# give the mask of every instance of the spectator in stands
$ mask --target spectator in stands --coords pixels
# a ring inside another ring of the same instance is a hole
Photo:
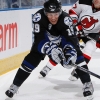
[[[19,4],[18,0],[12,0],[12,8],[19,8]]]
[[[17,4],[19,4],[18,1],[19,0],[6,0],[8,7],[9,8],[19,8],[19,5]]]
[[[24,7],[28,7],[32,6],[32,1],[36,1],[34,0],[21,0],[21,6]]]
[[[12,8],[11,7],[12,0],[6,0],[8,8]]]

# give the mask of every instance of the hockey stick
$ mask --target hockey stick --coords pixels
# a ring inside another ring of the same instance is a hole
[[[94,73],[82,67],[78,66],[75,64],[70,64],[76,68],[89,74],[100,79],[100,75]]]
[[[95,42],[96,42],[96,40],[87,35],[88,36],[84,35],[85,37]],[[85,47],[79,44],[80,48],[83,49]]]
[[[95,42],[97,41],[89,36],[86,36],[87,38],[93,40]]]
[[[88,35],[86,35],[82,30],[81,35],[88,38],[89,39],[94,41],[95,42],[97,41]],[[92,33],[91,32],[91,34],[92,34]]]
[[[90,71],[89,70],[77,65],[78,64],[70,64],[73,66],[78,69],[91,75],[95,77],[100,79],[100,75],[94,73]],[[60,60],[64,60],[60,54],[59,57],[62,59]],[[75,71],[75,70],[74,69],[74,71]]]

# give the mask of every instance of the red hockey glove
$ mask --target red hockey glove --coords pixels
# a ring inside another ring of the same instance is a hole
[[[77,36],[80,37],[84,36],[82,28],[83,27],[79,24],[80,25],[75,26],[74,30],[75,30]]]
[[[99,48],[100,48],[100,38],[96,43],[96,47]]]

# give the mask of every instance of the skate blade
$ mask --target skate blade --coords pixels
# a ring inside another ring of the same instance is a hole
[[[94,99],[93,95],[89,95],[91,96],[87,96],[86,99],[87,100],[93,100]]]

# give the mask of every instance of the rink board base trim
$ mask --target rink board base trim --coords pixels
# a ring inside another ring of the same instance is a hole
[[[20,65],[24,58],[29,52],[30,51],[26,51],[26,52],[15,55],[8,58],[7,58],[0,60],[0,75],[4,74],[19,67],[20,67]]]

